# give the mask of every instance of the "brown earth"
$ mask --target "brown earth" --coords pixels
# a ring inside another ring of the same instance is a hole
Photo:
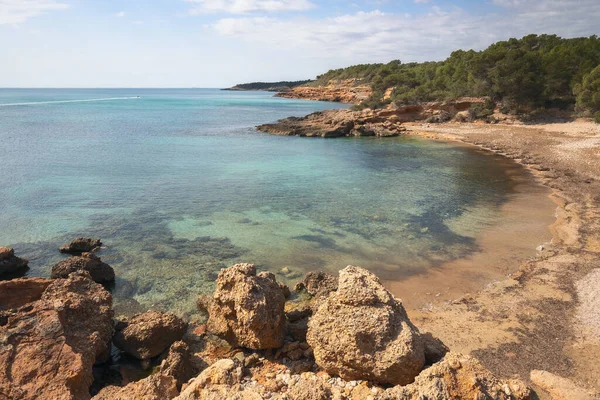
[[[327,86],[300,86],[284,91],[277,93],[275,97],[289,98],[309,100],[339,102],[352,104],[356,104],[370,97],[372,93],[372,88],[368,85],[362,85],[353,79],[338,81],[330,81]]]

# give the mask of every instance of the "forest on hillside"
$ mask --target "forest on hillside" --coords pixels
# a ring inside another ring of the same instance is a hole
[[[370,84],[374,90],[371,98],[361,103],[361,107],[380,107],[391,102],[398,104],[412,104],[429,101],[451,100],[463,97],[489,97],[489,104],[501,103],[504,112],[523,113],[541,109],[554,108],[574,110],[583,115],[594,115],[600,123],[600,38],[594,36],[583,38],[564,39],[554,35],[529,35],[522,38],[498,42],[481,51],[461,50],[454,51],[446,60],[438,62],[406,63],[397,60],[384,64],[364,64],[333,70],[319,76],[310,85],[326,85],[330,80],[357,79],[357,84]],[[383,100],[384,94],[389,88],[394,88],[389,99]]]

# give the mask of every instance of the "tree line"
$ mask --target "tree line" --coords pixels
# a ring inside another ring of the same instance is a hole
[[[498,42],[481,51],[461,50],[454,51],[446,60],[438,62],[406,63],[397,60],[384,64],[363,64],[330,71],[318,77],[311,85],[325,85],[329,80],[356,79],[358,83],[369,83],[373,89],[373,95],[360,106],[376,108],[391,102],[398,104],[413,104],[422,102],[452,100],[462,97],[486,97],[491,100],[490,104],[501,103],[504,112],[522,113],[545,108],[571,109],[583,114],[595,115],[600,123],[600,39],[595,35],[590,37],[566,39],[553,35],[529,35],[522,38]],[[384,93],[392,88],[391,96],[384,100]]]

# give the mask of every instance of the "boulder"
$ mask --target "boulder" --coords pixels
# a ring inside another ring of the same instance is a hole
[[[498,379],[482,366],[477,360],[472,357],[454,353],[448,353],[443,360],[424,370],[418,375],[413,383],[406,386],[396,386],[385,391],[377,400],[409,400],[432,399],[482,399],[505,400],[528,400],[532,398],[531,390],[522,381],[514,379],[505,381]]]
[[[332,398],[332,394],[329,386],[316,376],[302,376],[291,388],[288,392],[288,396],[290,400],[327,400]]]
[[[151,400],[170,400],[179,395],[177,388],[176,381],[174,377],[160,373],[157,373],[139,381],[130,383],[124,387],[112,386],[108,386],[102,389],[92,400],[132,400],[136,399]]]
[[[338,288],[338,279],[332,274],[322,271],[312,271],[307,273],[303,281],[299,282],[295,287],[296,291],[306,290],[307,293],[314,297],[321,298],[327,297],[332,292],[336,291]]]
[[[161,364],[160,371],[163,374],[171,376],[175,378],[178,390],[180,390],[183,384],[189,381],[193,375],[193,370],[190,359],[190,348],[184,341],[176,341],[171,346],[168,354]]]
[[[26,267],[28,264],[28,260],[15,256],[13,248],[0,246],[0,276],[6,273],[11,273],[19,270]]]
[[[51,280],[40,278],[21,278],[8,281],[0,281],[0,310],[16,309],[34,301],[39,300],[46,289],[52,282]]]
[[[238,264],[220,271],[216,284],[216,288],[209,310],[208,331],[224,338],[233,346],[239,346],[256,350],[261,349],[278,348],[282,346],[285,332],[284,295],[273,274],[268,272],[256,273],[256,267],[251,264]]]
[[[107,352],[113,331],[112,296],[100,285],[93,282],[87,272],[81,271],[73,274],[66,279],[58,279],[49,284],[39,299],[8,314],[0,330],[0,393],[10,399],[90,399],[89,388],[93,381],[92,367],[98,357]]]
[[[172,313],[165,313],[157,311],[148,311],[134,316],[127,322],[117,325],[117,331],[113,338],[113,342],[117,348],[141,360],[155,357],[159,355],[175,342],[181,339],[187,330],[187,324]]]
[[[82,253],[91,252],[101,247],[102,245],[101,240],[97,239],[78,237],[68,244],[60,247],[59,250],[62,253],[77,255],[81,255]]]
[[[383,286],[375,275],[362,268],[350,266],[339,272],[338,290],[327,297],[311,318],[308,325],[307,341],[313,349],[316,363],[329,374],[338,375],[347,380],[368,380],[384,384],[405,385],[412,382],[425,366],[425,342],[417,329],[410,321],[400,301],[394,298]]]
[[[263,400],[263,396],[251,389],[243,389],[240,385],[242,374],[242,368],[230,359],[222,359],[205,369],[200,375],[190,382],[175,400],[221,400],[225,399],[232,400]]]
[[[109,283],[115,281],[115,274],[114,270],[110,265],[103,263],[99,257],[92,253],[84,253],[80,256],[74,256],[61,261],[52,267],[51,278],[66,278],[73,272],[80,270],[84,270],[88,272],[96,283]]]

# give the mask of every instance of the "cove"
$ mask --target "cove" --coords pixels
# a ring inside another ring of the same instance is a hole
[[[0,147],[4,180],[0,184],[1,223],[0,244],[12,246],[22,256],[30,259],[29,276],[49,276],[51,266],[64,257],[57,253],[58,246],[79,235],[100,237],[106,246],[98,255],[115,268],[117,279],[113,292],[117,313],[129,314],[151,308],[191,313],[198,293],[211,293],[218,270],[238,262],[251,262],[276,273],[279,280],[292,284],[309,270],[320,269],[334,272],[350,264],[369,268],[394,288],[395,282],[406,282],[445,267],[445,276],[450,278],[452,263],[474,257],[490,247],[489,232],[507,222],[507,206],[523,200],[523,207],[549,209],[541,193],[528,192],[534,178],[516,163],[460,145],[409,137],[391,138],[345,138],[329,140],[271,136],[254,131],[254,126],[292,115],[303,115],[339,104],[271,98],[271,93],[206,90],[49,90],[0,90],[0,104],[17,104],[0,107]],[[526,247],[519,240],[502,242],[503,250],[515,257],[535,254],[535,243],[541,244],[545,232],[527,230],[529,237]],[[485,266],[472,263],[467,278],[484,272]],[[400,284],[398,293],[408,290]]]

